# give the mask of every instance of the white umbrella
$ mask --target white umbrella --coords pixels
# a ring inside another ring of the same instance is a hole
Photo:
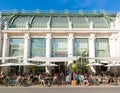
[[[24,57],[22,56],[13,56],[11,57],[0,57],[0,60],[4,60],[17,59]]]
[[[69,61],[72,60],[70,61],[74,60],[78,60],[78,58],[76,57],[55,57],[53,58],[49,57],[51,58],[41,57],[34,57],[32,58],[28,58],[27,61],[45,61],[54,62],[58,62]]]
[[[4,63],[0,65],[1,66],[18,66],[20,64],[16,63]]]
[[[36,64],[25,62],[27,63],[19,63],[18,66],[36,66]]]
[[[89,66],[99,66],[104,65],[99,63],[93,62],[86,65]]]
[[[50,63],[43,63],[45,64],[37,65],[38,66],[58,66],[58,65]]]
[[[87,66],[92,66],[90,67],[93,72],[96,73],[96,67],[91,67],[94,66],[99,66],[104,65],[99,63],[93,62],[86,65]]]
[[[113,63],[105,65],[106,66],[114,67],[115,66],[120,66],[120,64],[118,63],[116,64]]]

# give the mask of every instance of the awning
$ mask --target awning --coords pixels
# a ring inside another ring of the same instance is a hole
[[[77,57],[56,57],[52,58],[42,57],[35,57],[31,58],[28,58],[27,61],[42,61],[47,62],[45,61],[54,62],[58,62],[69,61],[73,60],[71,61],[75,60],[79,60],[78,59]]]

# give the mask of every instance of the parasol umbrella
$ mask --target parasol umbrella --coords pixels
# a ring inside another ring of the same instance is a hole
[[[36,66],[36,64],[25,62],[27,63],[19,63],[18,66]]]
[[[4,63],[0,65],[1,66],[18,66],[20,64],[16,63]]]
[[[93,62],[86,65],[87,66],[99,66],[104,65],[99,63]]]
[[[112,67],[116,66],[120,66],[120,64],[119,63],[115,64],[113,63],[111,63],[104,66],[106,66],[110,67],[108,66]]]
[[[37,65],[38,66],[58,66],[58,65],[50,63],[43,63],[45,64]]]
[[[88,64],[85,66],[90,66],[91,70],[95,73],[96,73],[96,66],[100,66],[104,65],[99,63],[93,62]]]

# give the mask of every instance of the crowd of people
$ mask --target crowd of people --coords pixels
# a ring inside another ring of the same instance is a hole
[[[67,73],[67,74],[66,76],[63,72],[59,73],[55,73],[53,76],[47,73],[37,73],[37,74],[32,72],[30,73],[26,73],[20,74],[18,75],[14,74],[11,76],[7,75],[2,71],[1,70],[0,77],[0,85],[9,86],[27,86],[34,85],[38,84],[36,85],[48,86],[50,87],[52,85],[71,85],[72,80],[73,81],[76,81],[76,85],[81,85],[88,86],[93,85],[108,84],[115,83],[119,85],[120,78],[118,77],[114,77],[108,74],[104,73],[100,74],[101,75],[88,74],[84,74],[84,75],[80,73],[71,72]]]

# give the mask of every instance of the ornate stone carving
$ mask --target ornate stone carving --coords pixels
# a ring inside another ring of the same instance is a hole
[[[116,16],[118,18],[120,18],[120,12],[118,12]]]
[[[7,30],[8,28],[8,22],[6,20],[4,24],[4,29]]]
[[[46,39],[51,39],[52,38],[50,33],[47,33]]]
[[[69,33],[69,35],[68,39],[74,39],[74,37],[73,33]]]
[[[113,40],[117,40],[118,38],[118,36],[116,35],[111,35],[110,39]]]
[[[91,33],[89,38],[90,40],[95,39],[95,34],[92,33],[92,35]]]
[[[92,23],[94,22],[90,21],[90,28],[92,29],[94,24]]]
[[[29,22],[27,20],[26,24],[26,28],[29,29]]]
[[[6,33],[4,33],[3,37],[4,39],[8,39],[8,34]]]
[[[26,33],[25,32],[24,39],[29,39],[29,35],[30,34]]]

